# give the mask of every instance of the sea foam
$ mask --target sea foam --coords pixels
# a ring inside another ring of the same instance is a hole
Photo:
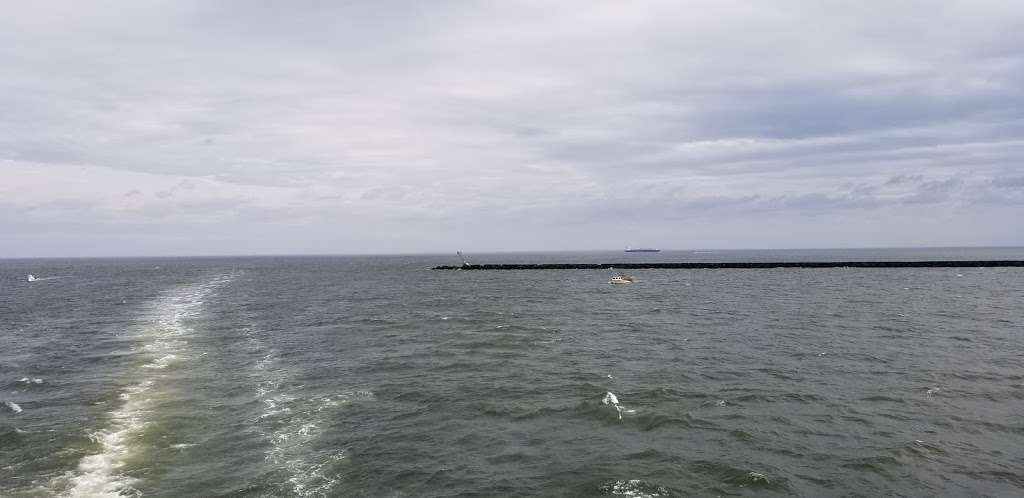
[[[153,315],[149,327],[140,335],[150,342],[141,348],[141,354],[158,357],[143,365],[143,370],[137,373],[143,380],[120,393],[121,406],[108,414],[109,422],[105,428],[92,432],[88,435],[99,447],[97,452],[84,457],[79,462],[77,471],[68,476],[65,495],[72,498],[105,498],[139,496],[139,491],[134,488],[137,479],[124,475],[122,469],[133,456],[150,448],[139,438],[150,423],[148,416],[152,411],[152,406],[161,394],[158,374],[145,371],[160,370],[183,357],[189,343],[181,338],[192,331],[184,321],[197,314],[207,296],[218,287],[230,281],[233,276],[221,276],[204,284],[180,287],[166,294],[152,303]]]

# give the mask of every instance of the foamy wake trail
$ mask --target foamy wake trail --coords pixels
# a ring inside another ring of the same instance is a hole
[[[81,459],[76,472],[68,476],[63,495],[72,498],[93,498],[142,496],[134,487],[138,480],[122,474],[122,469],[132,456],[147,449],[138,439],[150,422],[148,417],[160,395],[160,370],[189,358],[187,337],[193,331],[186,322],[200,312],[207,296],[233,279],[235,275],[224,275],[203,284],[180,287],[168,292],[152,303],[152,313],[147,325],[138,335],[148,342],[140,350],[151,359],[136,373],[141,380],[120,394],[121,406],[110,413],[107,427],[88,436],[99,445],[99,451]]]
[[[293,496],[307,497],[331,495],[338,480],[329,473],[329,465],[345,458],[345,450],[337,450],[314,458],[312,446],[319,440],[334,411],[353,402],[374,399],[373,393],[368,391],[346,391],[339,394],[315,396],[303,395],[301,386],[292,386],[286,369],[280,365],[276,351],[270,350],[249,330],[248,342],[260,359],[253,364],[253,375],[258,380],[255,390],[257,398],[263,405],[263,410],[255,422],[256,430],[270,443],[265,455],[266,462],[274,469],[284,470],[287,474],[287,482],[283,484]]]

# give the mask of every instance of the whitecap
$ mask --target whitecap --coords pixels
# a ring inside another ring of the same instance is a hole
[[[3,404],[7,409],[16,414],[23,411],[21,407],[16,403],[12,401],[4,401]]]
[[[632,498],[656,498],[669,496],[669,492],[665,487],[648,483],[638,479],[630,480],[619,480],[603,485],[600,489],[606,493],[616,496],[620,496]]]
[[[145,368],[160,369],[165,369],[170,365],[178,360],[178,355],[173,353],[169,353],[161,357],[149,364],[145,365]]]
[[[616,410],[619,420],[622,420],[623,407],[619,403],[619,401],[615,394],[609,391],[606,394],[602,400],[603,404],[607,405],[611,404]],[[627,413],[634,413],[631,411],[627,411]]]

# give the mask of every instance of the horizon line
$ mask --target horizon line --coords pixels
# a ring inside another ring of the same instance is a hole
[[[535,253],[535,254],[624,252],[624,249],[534,249],[499,251],[489,250],[479,251],[455,249],[449,252],[409,252],[375,253],[371,252],[331,253],[276,253],[224,254],[171,254],[149,255],[92,255],[70,256],[0,256],[0,261],[7,260],[74,259],[152,259],[191,258],[195,259],[210,258],[259,258],[282,257],[362,257],[381,256],[390,257],[413,256],[445,256],[459,251],[470,254],[481,255],[516,254]],[[662,252],[769,251],[826,251],[849,250],[888,250],[911,249],[1009,249],[1020,248],[1024,249],[1024,245],[996,245],[994,246],[858,246],[836,247],[808,247],[804,248],[792,247],[738,248],[712,248],[658,249]]]

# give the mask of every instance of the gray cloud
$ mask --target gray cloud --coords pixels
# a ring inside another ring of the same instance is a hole
[[[979,227],[1021,215],[1024,145],[1024,41],[1017,35],[1024,16],[1014,1],[942,2],[666,2],[430,2],[262,2],[102,2],[88,7],[64,1],[1,4],[0,32],[0,199],[0,222],[16,242],[3,248],[12,256],[47,252],[46,233],[67,233],[72,218],[96,253],[116,252],[125,239],[144,251],[274,252],[282,247],[275,241],[249,238],[254,226],[291,237],[288,251],[374,252],[517,248],[522,249],[615,247],[630,242],[606,238],[610,231],[664,246],[1022,244],[1024,235]],[[957,236],[920,230],[936,215],[962,226]]]

